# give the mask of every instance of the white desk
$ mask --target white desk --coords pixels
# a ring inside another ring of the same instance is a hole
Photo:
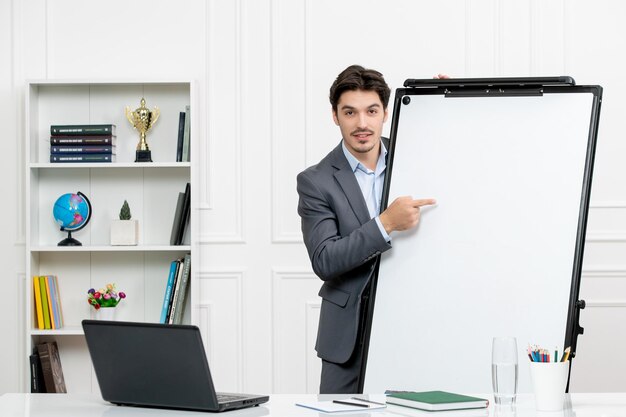
[[[0,416],[5,417],[152,417],[183,417],[192,417],[206,414],[193,411],[184,411],[126,407],[119,407],[105,402],[97,395],[47,394],[5,394],[0,397]],[[534,408],[534,401],[532,395],[519,394],[517,405],[514,410],[498,408],[490,404],[489,417],[626,417],[626,393],[597,393],[595,394],[571,394],[569,399],[572,405],[568,409],[558,412],[537,412]],[[424,412],[391,405],[383,410],[328,414],[295,406],[296,401],[315,401],[319,397],[315,395],[284,395],[270,395],[270,402],[257,407],[210,415],[226,417],[257,417],[261,416],[282,417],[324,417],[336,415],[355,417],[412,417],[416,416],[445,417],[445,414]],[[321,396],[320,399],[345,398],[347,396]],[[383,395],[368,396],[373,400],[385,400]]]

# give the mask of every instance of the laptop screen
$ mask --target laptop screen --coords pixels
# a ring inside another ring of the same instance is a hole
[[[103,399],[116,404],[190,409],[217,410],[218,404],[199,330],[196,326],[155,324],[149,323],[115,322],[84,320],[82,324]]]

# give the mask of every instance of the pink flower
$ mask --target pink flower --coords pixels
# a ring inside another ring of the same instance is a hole
[[[106,294],[105,293],[103,297],[105,300],[109,300],[111,297],[111,295],[107,293]]]
[[[99,299],[101,297],[101,293],[97,291],[97,293],[96,291],[93,295],[95,299]]]
[[[123,292],[119,292],[119,297],[122,299],[126,298],[126,294]]]

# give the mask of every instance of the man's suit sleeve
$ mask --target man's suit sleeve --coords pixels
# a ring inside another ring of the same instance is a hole
[[[304,171],[297,176],[297,189],[299,196],[298,212],[302,220],[302,232],[314,272],[323,280],[330,280],[363,264],[392,247],[384,238],[373,218],[360,226],[349,205],[333,208],[320,189],[310,177],[308,171]],[[334,210],[348,210],[358,226],[347,235],[340,235],[338,216],[349,214],[338,213]]]

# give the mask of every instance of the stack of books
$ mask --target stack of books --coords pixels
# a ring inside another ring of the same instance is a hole
[[[83,162],[115,162],[116,150],[115,124],[99,124],[97,125],[51,125],[50,130],[50,163]]]
[[[32,353],[29,358],[30,362],[31,378],[31,393],[65,393],[67,392],[57,344],[55,341],[41,343],[35,346]]]
[[[47,276],[33,276],[33,290],[35,303],[36,327],[41,330],[48,329],[59,329],[63,327],[63,318],[60,299],[58,281],[56,276],[49,275]]]
[[[186,254],[184,258],[174,260],[171,264],[165,291],[160,320],[160,323],[169,324],[181,324],[183,320],[183,316],[189,285],[191,262],[191,254]]]

